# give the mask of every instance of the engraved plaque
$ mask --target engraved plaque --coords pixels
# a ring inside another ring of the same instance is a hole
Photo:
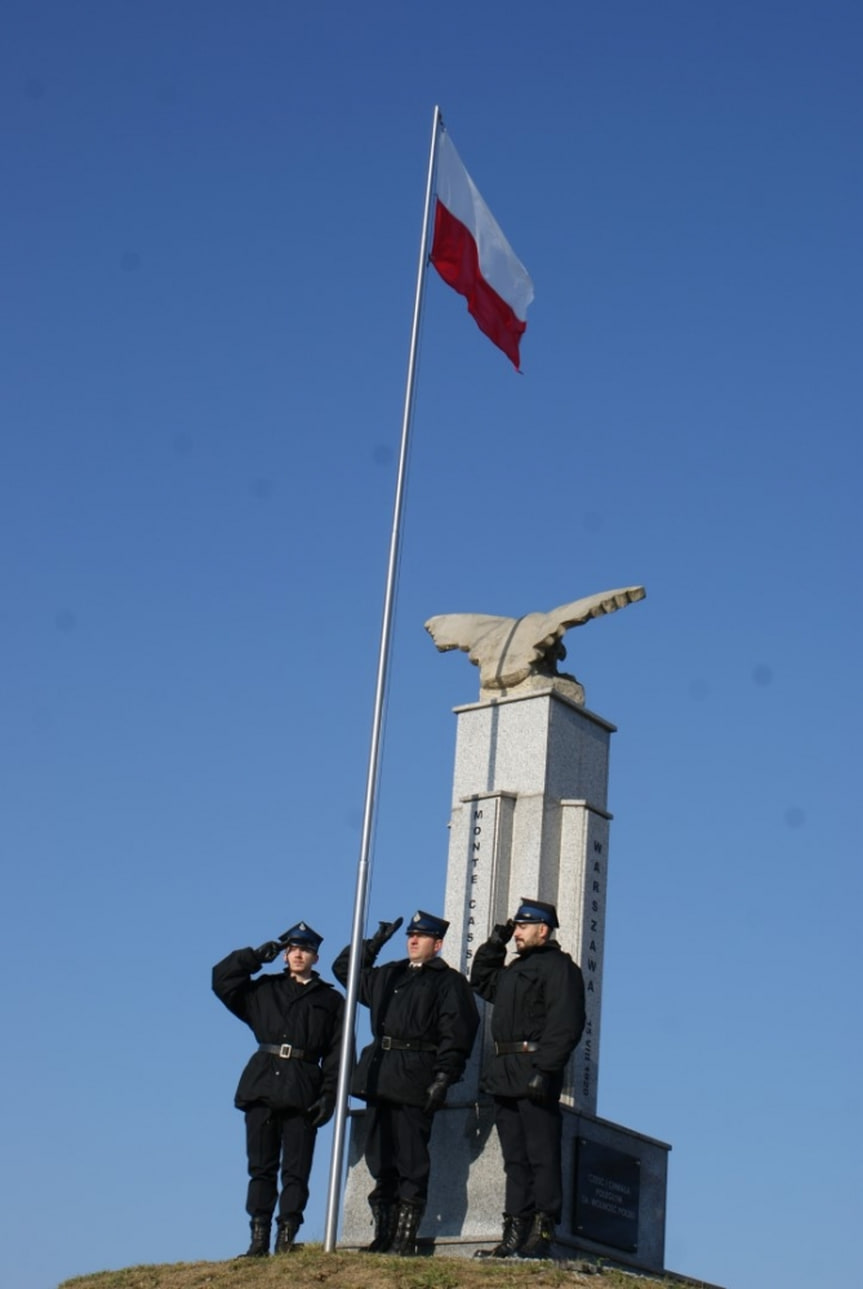
[[[575,1233],[593,1241],[630,1252],[637,1251],[640,1177],[640,1161],[637,1157],[579,1137],[575,1157],[574,1212],[572,1226]]]

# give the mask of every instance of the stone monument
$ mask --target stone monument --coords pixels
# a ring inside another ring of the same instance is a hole
[[[522,897],[535,897],[558,906],[560,944],[583,967],[588,1015],[584,1036],[569,1064],[562,1099],[564,1212],[556,1233],[555,1252],[565,1258],[580,1250],[649,1271],[663,1271],[668,1145],[596,1116],[610,813],[607,809],[608,759],[613,725],[584,706],[584,690],[575,677],[558,672],[565,630],[644,598],[644,588],[630,587],[580,599],[548,613],[532,613],[518,619],[472,614],[441,615],[425,624],[439,650],[463,649],[480,669],[480,701],[457,708],[457,735],[444,916],[451,922],[445,948],[446,961],[469,974],[474,949],[486,939],[495,923],[506,921]],[[418,1236],[438,1253],[469,1254],[497,1243],[502,1225],[504,1174],[490,1100],[479,1091],[479,1072],[490,1048],[490,1014],[487,1010],[464,1080],[450,1090],[446,1107],[436,1115],[432,1141],[432,1175],[428,1206]],[[341,1244],[363,1245],[371,1234],[366,1197],[372,1185],[363,1161],[364,1114],[353,1113]]]

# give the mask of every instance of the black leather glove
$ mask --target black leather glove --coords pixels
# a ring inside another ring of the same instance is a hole
[[[444,1105],[448,1084],[447,1075],[438,1072],[426,1090],[426,1097],[423,1109],[426,1114],[432,1114]]]
[[[319,1128],[328,1122],[333,1114],[335,1106],[335,1099],[331,1093],[323,1093],[307,1108],[306,1115],[310,1122],[312,1127]]]
[[[527,1095],[530,1100],[536,1102],[542,1102],[548,1099],[549,1080],[548,1075],[542,1071],[536,1070],[527,1085]]]
[[[261,964],[267,964],[272,962],[286,946],[274,940],[265,943],[253,951]]]
[[[403,917],[398,917],[394,922],[379,922],[378,930],[374,934],[366,943],[366,954],[373,961],[387,941],[393,936],[403,923]]]
[[[514,920],[510,919],[504,924],[496,924],[491,934],[490,939],[493,943],[501,947],[505,947],[511,939],[514,932],[515,925]]]

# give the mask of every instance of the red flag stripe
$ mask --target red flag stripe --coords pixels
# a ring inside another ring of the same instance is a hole
[[[520,367],[519,343],[527,324],[518,318],[511,307],[484,278],[480,269],[478,247],[470,230],[446,208],[439,198],[436,204],[433,242],[430,259],[445,282],[466,298],[468,310],[483,333],[510,358],[516,368]]]

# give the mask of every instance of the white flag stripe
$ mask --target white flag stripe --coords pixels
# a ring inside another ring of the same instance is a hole
[[[485,280],[509,305],[520,320],[525,322],[527,309],[534,297],[533,283],[524,266],[515,254],[501,229],[464,166],[447,132],[442,130],[438,141],[436,187],[437,197],[452,215],[469,230],[477,246],[480,269]]]

